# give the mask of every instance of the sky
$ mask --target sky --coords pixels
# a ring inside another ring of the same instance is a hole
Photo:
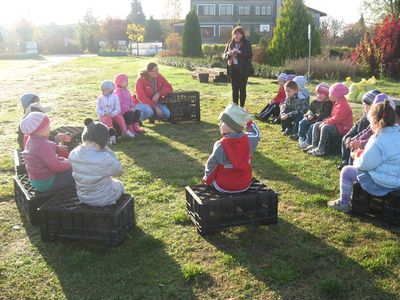
[[[0,25],[12,25],[19,19],[24,18],[29,20],[36,25],[53,23],[62,24],[71,24],[76,23],[82,19],[88,9],[92,8],[94,16],[100,19],[104,19],[109,16],[113,17],[124,18],[129,14],[130,8],[131,0],[114,0],[110,1],[94,0],[70,0],[66,1],[48,0],[1,0],[7,2],[6,8],[0,8]],[[306,5],[315,9],[325,12],[329,15],[346,23],[355,23],[360,17],[360,6],[361,0],[305,0]],[[163,9],[165,0],[141,0],[142,7],[146,17],[152,16],[157,19],[162,18]],[[181,0],[182,6],[182,10],[181,17],[184,18],[189,9],[190,0]]]

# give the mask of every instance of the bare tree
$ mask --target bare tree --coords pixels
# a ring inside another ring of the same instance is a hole
[[[170,19],[175,20],[180,18],[180,16],[182,9],[181,0],[164,0],[164,12],[163,17],[166,19]]]
[[[368,21],[375,23],[380,23],[383,17],[389,14],[393,14],[396,18],[400,17],[400,0],[363,0],[362,7]]]
[[[341,20],[336,19],[330,16],[323,18],[320,25],[321,45],[324,46],[330,46],[335,44],[344,28],[344,22]]]

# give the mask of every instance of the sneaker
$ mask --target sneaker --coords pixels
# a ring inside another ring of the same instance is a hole
[[[125,135],[125,137],[132,138],[136,137],[135,136],[135,133],[134,133],[129,130],[128,130]]]
[[[328,200],[327,206],[331,208],[342,212],[348,214],[350,211],[350,205],[342,205],[340,199],[335,200],[329,201]]]
[[[323,156],[325,153],[326,152],[319,149],[320,148],[316,148],[312,150],[310,154],[314,156]]]
[[[292,134],[291,136],[290,134],[290,139],[294,140],[298,140],[299,138],[300,137],[296,134]]]
[[[307,147],[303,149],[303,151],[308,152],[314,149],[314,147],[312,144]]]
[[[145,130],[142,128],[141,129],[138,122],[135,122],[133,125],[133,132],[136,134],[140,133],[144,133]]]
[[[299,141],[298,147],[301,149],[303,149],[303,150],[310,146],[306,141]]]
[[[341,170],[341,169],[347,165],[349,165],[345,162],[342,162],[341,164],[337,166],[337,168],[340,172]]]
[[[116,136],[110,136],[109,140],[109,144],[111,145],[115,145],[116,143]]]
[[[292,134],[291,130],[287,129],[282,133],[284,136],[290,136]]]

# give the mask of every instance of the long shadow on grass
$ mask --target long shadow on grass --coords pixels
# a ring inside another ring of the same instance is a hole
[[[100,243],[90,243],[67,241],[58,241],[44,244],[40,241],[37,231],[26,225],[29,237],[45,260],[48,266],[55,274],[63,290],[66,299],[193,299],[192,286],[184,279],[179,265],[165,252],[165,246],[162,241],[148,234],[137,227],[129,231],[128,235],[121,245],[114,247],[109,247]],[[54,288],[49,287],[48,295],[53,294]],[[34,291],[30,295],[34,298]]]
[[[227,269],[243,266],[270,289],[276,292],[283,299],[395,299],[395,295],[385,291],[378,286],[376,276],[365,269],[358,263],[315,236],[286,221],[280,219],[278,225],[251,227],[243,227],[233,230],[220,233],[207,237],[208,241],[225,254],[221,260],[225,264]],[[392,278],[397,274],[391,274]]]
[[[194,148],[205,153],[211,153],[215,141],[220,138],[220,135],[218,125],[212,123],[203,122],[199,123],[164,124],[157,125],[152,129],[157,133],[170,139],[186,145],[186,146]],[[257,174],[261,175],[261,179],[264,179],[278,181],[283,181],[298,190],[313,194],[318,193],[329,193],[330,191],[321,186],[305,181],[281,166],[272,159],[265,156],[256,151],[253,157],[253,169],[257,170]],[[197,174],[202,174],[204,168],[202,167]]]
[[[167,142],[150,135],[145,135],[140,137],[132,143],[121,144],[116,150],[123,151],[125,155],[133,159],[135,164],[139,167],[150,172],[152,181],[155,179],[160,179],[172,186],[182,187],[189,184],[192,184],[200,179],[203,173],[204,166],[191,156],[172,146]]]

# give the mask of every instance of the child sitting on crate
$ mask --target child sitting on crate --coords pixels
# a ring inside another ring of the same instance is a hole
[[[299,91],[297,83],[294,81],[287,81],[284,86],[286,97],[285,101],[282,103],[280,116],[281,120],[281,130],[283,134],[288,136],[292,134],[294,129],[298,127],[299,122],[308,108],[308,103],[304,99],[300,100],[298,97],[298,93]]]
[[[368,112],[375,98],[380,92],[377,90],[371,90],[364,94],[361,99],[363,107],[363,114],[359,120],[355,123],[348,133],[342,138],[341,147],[341,164],[337,166],[337,169],[341,170],[344,166],[348,165],[352,165],[352,159],[350,155],[352,149],[355,148],[356,150],[360,146],[357,139],[362,132],[368,128],[370,123],[368,119]]]
[[[332,102],[329,97],[329,85],[326,83],[321,83],[316,86],[315,90],[317,97],[317,99],[311,102],[308,110],[299,124],[298,137],[299,145],[298,143],[299,148],[304,149],[312,144],[312,134],[313,126],[316,122],[321,121],[330,116],[332,109]]]
[[[251,121],[251,116],[243,109],[231,102],[220,115],[220,131],[223,136],[221,140],[217,141],[214,145],[212,153],[208,159],[205,168],[205,173],[203,178],[203,182],[208,185],[213,185],[215,189],[221,192],[234,193],[246,191],[250,187],[252,178],[251,159],[260,139],[260,133],[256,124]],[[247,133],[242,132],[246,126]]]
[[[396,124],[395,103],[391,100],[386,100],[382,103],[373,104],[369,112],[370,126],[374,133],[369,140],[363,152],[360,156],[355,158],[353,166],[346,166],[341,170],[340,183],[340,199],[328,202],[328,207],[348,213],[350,209],[349,206],[353,183],[358,182],[365,191],[375,196],[383,196],[391,192],[400,188],[400,126]]]
[[[310,147],[306,148],[309,154],[316,156],[321,156],[325,154],[325,150],[328,138],[344,136],[352,127],[352,111],[345,97],[349,93],[349,89],[342,83],[334,83],[329,90],[329,96],[333,103],[331,115],[323,121],[314,124],[312,136],[312,144]]]
[[[28,137],[23,154],[26,163],[26,167],[30,182],[35,189],[40,192],[53,191],[73,184],[71,165],[69,161],[57,154],[59,148],[55,143],[48,140],[50,133],[50,122],[48,117],[42,112],[32,112],[23,119],[20,124],[21,129],[24,134],[28,135]]]
[[[278,92],[274,98],[261,110],[261,112],[256,115],[255,116],[256,119],[262,121],[268,121],[269,117],[272,116],[274,118],[271,123],[276,123],[280,113],[280,106],[284,100],[285,100],[286,96],[284,88],[284,84],[286,83],[288,76],[288,75],[284,73],[280,73],[277,78],[279,86]]]
[[[134,110],[134,104],[132,100],[132,96],[128,88],[129,83],[127,74],[119,74],[115,77],[114,81],[116,88],[114,93],[118,96],[120,102],[121,114],[123,116],[128,131],[134,135],[139,133],[143,133],[145,131],[139,127],[139,122],[141,113],[140,110]]]
[[[117,124],[123,137],[124,136],[132,138],[136,136],[132,132],[127,131],[124,118],[121,114],[121,108],[119,99],[117,95],[113,93],[114,89],[114,84],[110,81],[106,80],[101,83],[101,93],[98,97],[96,105],[96,111],[98,115],[101,122],[105,124],[109,128],[114,130],[110,131],[111,135],[109,140],[110,144],[116,144],[116,139],[114,127],[113,122]]]
[[[69,158],[72,164],[73,174],[76,184],[78,198],[85,203],[94,206],[103,206],[115,204],[124,192],[124,187],[122,182],[111,177],[122,173],[122,165],[114,153],[106,145],[109,139],[109,130],[105,125],[99,122],[95,122],[88,117],[84,122],[85,126],[82,136],[83,143],[71,152]]]

